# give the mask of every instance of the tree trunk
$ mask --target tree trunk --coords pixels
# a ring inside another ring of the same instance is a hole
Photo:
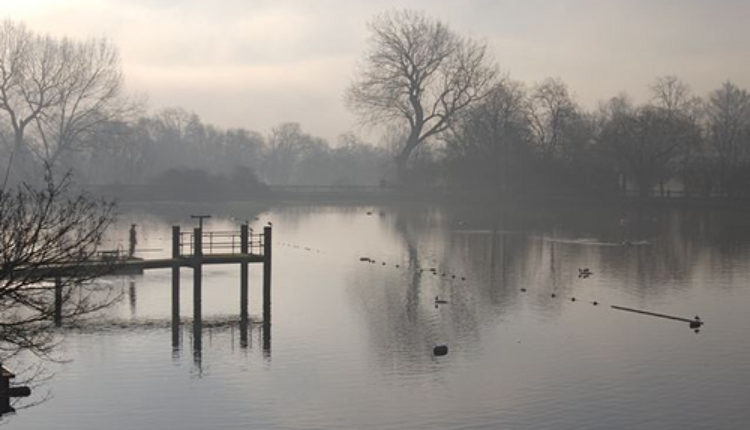
[[[419,130],[413,130],[410,134],[404,147],[401,151],[395,158],[397,182],[400,186],[406,185],[407,179],[408,162],[411,154],[418,145],[419,143],[418,134],[419,136]]]

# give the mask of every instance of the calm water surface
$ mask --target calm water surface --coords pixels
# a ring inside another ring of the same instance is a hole
[[[153,208],[128,208],[107,245],[125,247],[129,223],[138,222],[140,255],[149,258],[169,255],[171,223],[193,226],[187,216],[192,211],[214,211],[206,229],[231,229],[248,217],[257,231],[269,220],[274,225],[273,322],[270,334],[254,323],[244,343],[236,321],[239,310],[238,267],[204,266],[202,349],[196,352],[192,327],[192,271],[182,270],[180,346],[173,348],[170,326],[170,270],[104,280],[124,295],[121,304],[78,328],[63,330],[64,340],[54,355],[66,362],[46,365],[53,377],[35,388],[35,401],[48,394],[48,399],[1,421],[13,429],[158,429],[254,428],[265,429],[522,429],[655,428],[746,429],[750,424],[750,341],[750,237],[747,216],[676,210],[520,211],[410,207],[286,207],[255,214],[241,206],[180,208],[169,213]],[[692,318],[697,314],[707,323],[697,334],[685,323],[613,310],[613,304]],[[261,320],[261,265],[251,265],[251,318]],[[446,357],[433,357],[432,348],[442,343],[450,347]],[[595,274],[587,279],[578,278],[578,269],[587,266]],[[449,302],[435,307],[435,295]],[[376,263],[359,262],[360,257],[372,258]]]

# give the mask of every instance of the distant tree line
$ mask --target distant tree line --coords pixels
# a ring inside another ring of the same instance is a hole
[[[282,123],[265,136],[257,132],[241,128],[225,130],[203,122],[197,115],[178,108],[164,109],[154,114],[144,114],[144,103],[124,94],[120,61],[117,49],[105,39],[78,41],[35,34],[20,23],[7,20],[0,23],[0,156],[3,186],[15,183],[41,181],[47,168],[59,174],[72,171],[77,183],[97,185],[123,184],[144,186],[179,196],[193,191],[206,195],[220,190],[228,195],[251,194],[262,189],[261,183],[280,185],[377,185],[383,178],[391,157],[385,150],[362,142],[352,133],[341,135],[335,145],[307,133],[297,123]]]
[[[508,80],[497,83],[481,101],[463,112],[457,117],[436,151],[441,152],[439,174],[432,180],[440,180],[447,185],[483,189],[491,188],[498,192],[622,193],[631,188],[643,197],[655,193],[665,195],[676,190],[689,195],[747,197],[750,192],[750,94],[729,81],[703,99],[692,95],[686,85],[674,76],[658,77],[651,88],[652,98],[647,104],[635,105],[625,94],[614,97],[594,111],[585,111],[573,101],[565,84],[558,80],[549,79],[528,89],[519,83]]]
[[[382,126],[385,136],[379,145],[367,144],[352,133],[342,134],[335,144],[305,132],[298,123],[282,123],[265,135],[248,129],[223,129],[203,122],[198,115],[176,107],[145,115],[144,104],[124,94],[118,52],[107,40],[76,41],[36,35],[17,22],[5,21],[0,26],[0,156],[4,184],[43,177],[46,165],[56,172],[72,171],[78,182],[96,185],[136,185],[157,194],[211,196],[218,198],[257,196],[269,185],[383,185],[498,196],[526,194],[598,195],[634,192],[642,196],[680,192],[690,195],[740,197],[750,195],[750,94],[730,81],[701,98],[691,93],[688,85],[673,76],[658,77],[651,86],[651,98],[644,104],[633,103],[627,95],[619,95],[588,111],[576,103],[564,82],[551,78],[529,87],[502,74],[486,53],[486,45],[454,33],[447,25],[413,11],[393,11],[377,16],[370,24],[371,44],[346,95],[346,103],[366,124]]]

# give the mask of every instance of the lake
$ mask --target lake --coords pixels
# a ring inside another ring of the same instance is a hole
[[[434,206],[286,206],[262,209],[240,204],[126,206],[104,247],[126,247],[129,223],[138,223],[139,256],[149,259],[170,255],[170,225],[193,228],[190,213],[213,213],[204,230],[234,230],[246,218],[257,232],[269,221],[273,223],[273,318],[270,332],[262,326],[261,265],[251,265],[250,314],[254,322],[243,340],[239,326],[239,267],[204,266],[202,349],[196,352],[192,324],[192,270],[182,268],[180,344],[173,348],[170,324],[171,273],[167,269],[101,280],[123,294],[120,304],[78,327],[60,330],[64,338],[53,356],[65,361],[44,365],[51,378],[39,382],[30,401],[46,400],[1,420],[13,429],[247,429],[516,429],[681,428],[742,429],[750,424],[750,310],[750,218],[743,211],[695,209],[539,207],[531,209]],[[692,319],[697,315],[706,323],[696,332],[683,322],[613,309],[612,304]],[[448,345],[447,356],[432,355],[436,345]],[[594,273],[589,277],[578,276],[584,267]]]

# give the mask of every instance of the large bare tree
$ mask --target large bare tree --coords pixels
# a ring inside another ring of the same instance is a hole
[[[39,161],[53,166],[65,152],[74,149],[92,136],[99,125],[116,120],[133,111],[134,105],[123,96],[121,68],[117,51],[107,40],[90,40],[82,42],[37,35],[21,24],[7,20],[0,24],[0,109],[4,114],[12,136],[7,140],[12,146],[12,153],[19,156],[33,153]]]
[[[356,78],[347,90],[347,105],[367,124],[388,124],[407,128],[407,138],[395,158],[397,171],[402,181],[410,156],[416,148],[432,137],[446,130],[457,114],[487,94],[496,75],[496,68],[488,60],[485,44],[460,36],[443,23],[429,18],[421,13],[408,10],[386,12],[376,17],[369,25],[371,33],[370,45]]]

